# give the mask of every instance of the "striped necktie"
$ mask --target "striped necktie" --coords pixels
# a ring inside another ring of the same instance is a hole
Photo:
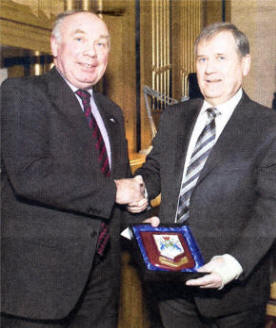
[[[81,98],[85,115],[87,119],[90,128],[92,132],[93,139],[95,140],[95,146],[99,153],[98,159],[99,161],[102,173],[106,176],[110,176],[110,170],[108,160],[107,153],[104,141],[96,120],[93,115],[91,109],[90,101],[91,95],[85,90],[78,89],[75,93]],[[108,226],[103,222],[101,222],[99,234],[97,244],[97,255],[103,256],[109,240],[110,236]]]
[[[190,200],[192,193],[207,159],[216,141],[216,133],[215,118],[219,113],[216,108],[207,108],[208,119],[204,128],[199,136],[194,149],[189,163],[187,169],[186,175],[183,176],[178,203],[177,216],[177,222],[181,223],[187,220],[190,216],[189,211]]]
[[[110,171],[107,153],[104,141],[96,120],[92,113],[91,108],[90,100],[91,96],[86,90],[82,90],[80,89],[78,90],[77,90],[76,94],[81,98],[85,115],[87,119],[89,126],[92,131],[92,135],[95,141],[95,145],[97,150],[98,150],[98,159],[102,173],[106,176],[110,176]]]

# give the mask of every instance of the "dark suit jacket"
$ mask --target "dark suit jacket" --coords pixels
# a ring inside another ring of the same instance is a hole
[[[269,293],[269,267],[268,254],[276,235],[276,116],[273,111],[252,101],[244,94],[241,100],[213,149],[207,161],[191,197],[190,217],[187,223],[190,227],[206,262],[216,255],[228,253],[235,257],[241,264],[244,271],[239,280],[229,284],[222,291],[210,290],[198,291],[195,295],[196,303],[203,314],[210,316],[216,316],[246,309],[266,301]],[[174,222],[187,147],[194,124],[202,104],[202,100],[197,99],[175,105],[166,109],[161,119],[158,132],[153,142],[153,148],[144,166],[137,173],[143,175],[150,198],[155,197],[160,191],[162,196],[160,211],[161,223],[170,223]]]
[[[118,206],[114,205],[116,189],[113,179],[126,177],[130,175],[123,117],[120,108],[101,94],[95,94],[95,100],[104,121],[110,139],[112,155],[112,164],[111,177],[104,177],[100,170],[96,149],[86,119],[74,94],[54,68],[51,72],[42,76],[7,80],[2,86],[2,238],[2,311],[10,314],[39,319],[52,319],[63,318],[72,310],[84,288],[92,265],[101,219],[110,224],[111,236],[111,250],[114,261],[114,275],[119,275],[119,228],[122,212]]]

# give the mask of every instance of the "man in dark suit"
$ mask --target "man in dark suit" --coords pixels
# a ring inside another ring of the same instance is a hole
[[[120,271],[119,234],[123,211],[120,204],[142,200],[139,181],[124,179],[130,176],[127,145],[122,113],[119,107],[104,96],[93,91],[92,86],[98,82],[105,72],[108,60],[110,37],[105,23],[92,12],[69,12],[58,17],[51,36],[51,44],[55,66],[50,72],[42,76],[6,80],[2,87],[2,232],[2,314],[1,327],[78,327],[117,328],[117,309]]]
[[[217,23],[204,29],[196,41],[195,46],[197,77],[204,100],[196,99],[177,104],[165,110],[160,121],[159,130],[153,142],[153,148],[144,165],[137,173],[143,177],[150,200],[161,192],[160,223],[176,223],[189,225],[201,251],[206,264],[197,271],[206,272],[202,277],[189,280],[185,283],[179,282],[152,284],[153,296],[157,301],[164,327],[169,328],[187,327],[254,328],[264,327],[265,309],[269,294],[269,266],[272,246],[276,235],[276,116],[274,112],[249,99],[241,87],[243,78],[248,73],[250,66],[249,44],[246,36],[233,25],[226,23]]]

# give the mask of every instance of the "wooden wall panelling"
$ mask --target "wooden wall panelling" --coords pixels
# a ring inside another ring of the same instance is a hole
[[[7,21],[0,19],[1,29],[1,39],[0,41],[2,45],[28,49],[35,50],[40,50],[41,52],[50,53],[50,47],[49,43],[50,35],[50,30],[44,29],[39,29],[35,27],[19,24],[17,22]]]
[[[276,19],[276,0],[251,0],[250,4],[246,1],[231,1],[231,21],[236,25],[248,36],[250,44],[250,49],[252,60],[250,71],[244,82],[244,86],[246,91],[250,97],[266,106],[272,107],[273,95],[276,90]]]
[[[215,22],[219,22],[223,20],[222,14],[223,10],[223,0],[203,0],[204,10],[205,8],[204,13],[203,22],[204,26],[206,26]]]
[[[143,87],[146,85],[163,95],[170,96],[171,66],[170,49],[171,43],[170,26],[171,22],[170,9],[170,0],[158,0],[154,1],[140,0],[141,16],[141,52],[140,50],[141,58],[140,62],[141,66],[141,149],[146,151],[151,144],[152,138],[151,131],[144,100]],[[164,106],[161,103],[155,102],[157,108],[163,109]],[[158,123],[158,120],[160,115],[157,110],[154,118]]]
[[[61,0],[56,1],[52,0],[47,1],[29,0],[24,1],[20,0],[1,0],[0,21],[1,35],[1,39],[0,41],[2,45],[28,49],[42,51],[40,52],[50,53],[50,48],[49,41],[52,22],[56,14],[64,10],[64,2]]]
[[[230,22],[231,18],[231,1],[233,0],[203,0],[204,11],[203,20],[203,25],[206,26],[213,23],[223,21]]]
[[[131,251],[123,251],[122,254],[121,286],[121,292],[120,307],[118,328],[149,328],[150,326],[149,320],[144,298],[142,284],[136,268],[131,264]]]
[[[135,54],[135,0],[124,0],[122,1],[116,1],[116,6],[111,4],[109,8],[109,1],[103,2],[103,18],[107,24],[111,35],[111,51],[107,71],[104,77],[103,89],[106,94],[122,108],[124,113],[129,150],[131,153],[136,151],[136,77]]]
[[[200,0],[186,1],[182,0],[180,1],[172,1],[172,18],[173,16],[172,32],[172,96],[179,100],[183,97],[189,95],[188,82],[188,77],[189,73],[195,72],[194,50],[193,45],[195,39],[200,32],[201,28],[203,25],[203,12],[202,1]]]
[[[150,124],[147,116],[144,98],[143,89],[145,85],[152,86],[152,77],[153,59],[155,55],[152,43],[154,37],[152,34],[153,27],[152,25],[153,21],[152,14],[152,1],[140,0],[140,70],[141,74],[140,78],[141,82],[141,89],[140,93],[141,101],[141,149],[146,149],[150,146],[151,142],[151,133]]]

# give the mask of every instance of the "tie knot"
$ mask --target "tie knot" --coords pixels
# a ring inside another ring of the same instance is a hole
[[[209,108],[206,110],[208,115],[208,117],[210,120],[216,118],[216,115],[217,117],[220,113],[217,108],[213,107]]]
[[[91,96],[89,92],[85,90],[81,89],[80,89],[76,91],[76,93],[82,100],[82,101],[86,102],[90,102],[90,98]]]

